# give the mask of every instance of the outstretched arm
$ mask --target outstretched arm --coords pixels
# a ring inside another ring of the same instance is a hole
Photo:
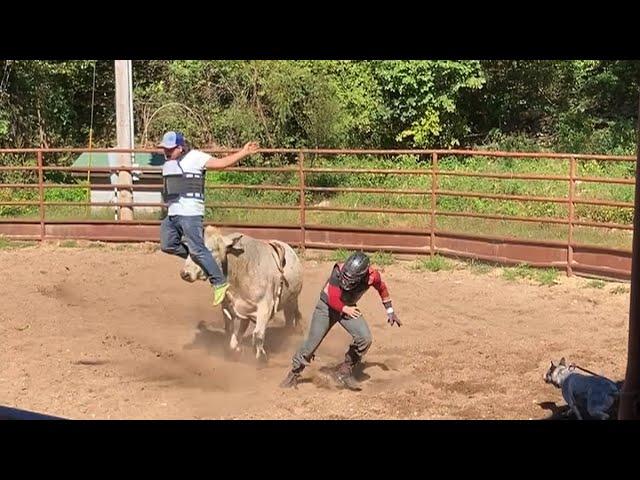
[[[235,164],[247,156],[253,154],[257,151],[259,147],[256,142],[248,142],[242,149],[237,152],[227,156],[220,158],[213,158],[209,159],[205,165],[205,168],[210,169],[222,169],[226,168]]]
[[[401,327],[401,323],[394,311],[388,288],[382,279],[379,270],[372,269],[369,279],[370,285],[376,289],[380,296],[387,313],[388,321],[393,327],[394,323]]]

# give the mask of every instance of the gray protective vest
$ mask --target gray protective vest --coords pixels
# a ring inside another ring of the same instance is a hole
[[[163,168],[163,186],[162,197],[164,202],[171,202],[176,201],[180,198],[191,198],[204,200],[204,195],[205,177],[203,173],[188,173],[184,172],[180,164],[181,159],[166,161]]]

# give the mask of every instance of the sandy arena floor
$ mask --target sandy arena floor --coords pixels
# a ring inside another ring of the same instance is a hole
[[[389,327],[375,290],[366,294],[361,305],[375,339],[359,377],[364,390],[356,393],[335,388],[322,370],[340,362],[350,339],[338,324],[329,334],[297,390],[278,389],[301,337],[286,335],[278,317],[267,331],[266,347],[271,356],[267,368],[258,368],[251,355],[250,337],[246,339],[246,357],[237,361],[225,360],[221,312],[209,305],[210,289],[205,283],[187,284],[179,278],[180,259],[163,254],[150,245],[118,246],[97,244],[92,248],[66,248],[50,245],[0,251],[0,276],[4,300],[0,315],[0,404],[77,419],[207,419],[211,418],[292,419],[537,419],[549,416],[547,401],[563,405],[560,391],[541,380],[550,360],[563,357],[617,380],[623,379],[626,357],[628,310],[628,285],[611,283],[600,289],[589,287],[586,279],[560,277],[560,284],[548,288],[525,281],[510,282],[501,278],[499,268],[487,274],[474,274],[468,269],[434,273],[411,271],[403,261],[384,269],[384,274],[404,327]],[[309,318],[332,263],[307,260],[301,303],[302,314]]]

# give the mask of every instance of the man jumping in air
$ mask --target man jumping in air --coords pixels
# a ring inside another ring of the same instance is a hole
[[[204,227],[205,203],[204,198],[205,188],[205,169],[223,169],[235,164],[245,157],[258,151],[258,143],[248,142],[240,151],[222,158],[216,158],[196,149],[188,149],[184,137],[181,133],[171,131],[166,133],[158,146],[164,148],[165,162],[162,169],[163,181],[163,201],[168,204],[168,214],[161,224],[161,248],[163,252],[179,256],[185,260],[189,255],[208,277],[214,291],[213,306],[221,303],[229,286],[223,273],[205,244],[203,231]]]

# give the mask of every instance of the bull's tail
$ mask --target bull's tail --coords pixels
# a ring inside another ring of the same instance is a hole
[[[284,247],[278,242],[274,241],[270,241],[269,244],[274,250],[276,254],[276,261],[277,267],[281,275],[284,276],[284,268],[286,265],[286,253]]]
[[[288,286],[284,273],[284,268],[286,265],[286,253],[284,247],[279,242],[271,241],[270,240],[269,245],[275,250],[275,259],[277,267],[280,274],[280,280],[277,285],[275,294],[274,299],[274,305],[272,313],[272,316],[277,312],[279,307],[282,293],[283,287],[286,283]]]

